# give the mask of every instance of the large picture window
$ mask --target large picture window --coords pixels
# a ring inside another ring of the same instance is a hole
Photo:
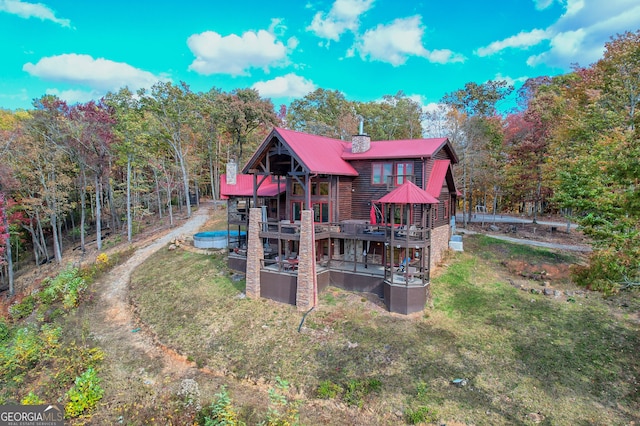
[[[324,202],[320,202],[313,205],[314,215],[314,222],[319,223],[323,223],[329,222],[329,204]]]
[[[393,170],[393,163],[372,163],[372,185],[383,185],[387,183],[387,178],[392,176]]]
[[[293,182],[292,189],[292,194],[295,195],[304,195],[304,190],[302,186],[297,182]]]
[[[312,184],[311,189],[311,195],[314,196],[324,196],[329,195],[329,182],[317,182]]]
[[[404,163],[396,163],[396,168],[395,172],[396,176],[396,185],[400,185],[405,182],[406,176],[413,176],[413,162],[406,162]]]

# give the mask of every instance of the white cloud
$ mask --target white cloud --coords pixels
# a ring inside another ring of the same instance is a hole
[[[513,78],[509,76],[504,76],[500,73],[497,73],[493,79],[491,80],[496,81],[506,81],[508,85],[514,86],[521,83],[524,83],[529,77],[524,76],[524,77]]]
[[[640,20],[640,6],[636,0],[557,0],[564,8],[564,12],[555,23],[544,30],[536,29],[529,31],[523,31],[518,34],[490,44],[477,50],[476,54],[480,56],[487,56],[508,48],[529,48],[537,44],[540,52],[530,56],[527,60],[527,64],[531,66],[544,65],[568,70],[572,64],[577,63],[587,65],[600,59],[604,51],[604,44],[609,41],[611,36],[628,31],[636,31]],[[552,4],[554,0],[535,0],[538,9],[544,9]]]
[[[391,63],[394,67],[404,64],[409,56],[416,56],[423,57],[434,63],[463,62],[465,58],[447,49],[429,51],[424,46],[422,40],[424,32],[420,16],[405,18],[400,18],[387,25],[380,24],[375,28],[366,31],[354,47],[360,54],[361,58]],[[353,55],[354,51],[350,50],[346,56]]]
[[[568,16],[577,14],[577,13],[585,7],[585,1],[583,0],[567,0],[566,5],[566,15]]]
[[[281,36],[286,32],[287,28],[287,27],[284,23],[284,19],[280,18],[272,18],[270,24],[268,28],[268,32],[272,34]]]
[[[64,27],[70,27],[70,20],[58,18],[55,15],[54,11],[47,6],[41,3],[29,3],[18,0],[0,0],[0,10],[26,19],[33,17],[38,18],[44,21],[46,20],[51,21]]]
[[[20,88],[17,93],[0,93],[0,99],[4,100],[8,100],[15,101],[15,100],[22,101],[28,101],[32,99],[25,88]]]
[[[260,92],[261,96],[266,97],[302,97],[315,90],[317,87],[312,81],[304,78],[293,73],[290,73],[283,76],[277,77],[271,80],[260,82],[256,82],[252,87]]]
[[[516,35],[507,38],[503,40],[491,42],[488,46],[479,48],[475,52],[477,55],[482,57],[492,55],[508,48],[527,48],[539,44],[541,41],[550,39],[550,34],[547,30],[536,29],[526,32],[527,31],[522,31]]]
[[[224,37],[214,31],[208,31],[190,36],[187,41],[188,46],[196,57],[189,67],[189,69],[204,75],[218,74],[247,75],[250,68],[262,68],[266,71],[271,67],[285,62],[287,57],[287,47],[271,33],[265,30],[260,30],[256,32],[248,31],[240,36],[233,34]],[[288,41],[289,46],[297,46],[297,39],[293,38]]]
[[[428,113],[434,113],[444,108],[448,108],[449,107],[445,104],[438,103],[434,102],[431,102],[427,104],[422,106],[422,108],[423,112]]]
[[[336,0],[332,7],[328,13],[317,12],[307,30],[312,32],[317,36],[329,40],[338,41],[341,35],[347,31],[356,32],[359,26],[359,17],[372,7],[374,0]]]
[[[299,44],[299,40],[294,36],[295,37],[290,37],[287,41],[287,48],[292,51],[293,50],[295,50]]]
[[[543,10],[547,8],[552,4],[554,0],[533,0],[535,5],[535,8],[538,10]]]
[[[539,64],[549,62],[553,60],[553,56],[566,58],[569,57],[575,57],[582,53],[581,49],[586,33],[584,29],[579,29],[575,31],[569,31],[557,34],[551,40],[551,49],[538,55],[533,55],[527,59],[527,64],[531,66],[535,66]]]
[[[166,81],[166,78],[159,77],[147,71],[142,70],[125,63],[117,62],[102,58],[95,59],[89,55],[77,54],[72,53],[42,58],[35,64],[29,62],[23,66],[23,70],[33,76],[39,77],[45,80],[75,84],[87,86],[99,91],[117,90],[125,86],[133,90],[145,87],[149,87],[161,80]]]
[[[54,95],[61,99],[66,101],[68,104],[85,103],[91,100],[95,100],[100,98],[105,94],[99,91],[65,90],[52,89],[48,89],[44,92],[48,95]]]
[[[448,49],[435,49],[437,50],[428,51],[427,58],[430,62],[443,64],[448,63],[463,62],[467,59],[461,54],[456,53]]]

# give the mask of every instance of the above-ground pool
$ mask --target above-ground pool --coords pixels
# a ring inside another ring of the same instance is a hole
[[[246,239],[246,232],[219,230],[221,231],[209,231],[196,233],[193,238],[195,248],[226,248],[228,241],[228,235],[231,240],[239,241],[245,239]]]

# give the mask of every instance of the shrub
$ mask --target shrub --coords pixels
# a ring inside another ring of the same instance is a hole
[[[97,267],[102,268],[108,266],[109,262],[109,258],[107,254],[105,253],[101,253],[97,256],[95,264],[99,266]]]
[[[70,309],[77,306],[81,294],[87,287],[86,281],[79,273],[78,269],[70,266],[68,266],[57,275],[54,279],[46,281],[44,289],[39,293],[40,301],[44,304],[49,305],[58,300],[61,300],[65,309]]]
[[[45,305],[51,305],[57,299],[62,287],[62,286],[58,284],[60,283],[50,279],[45,279],[43,282],[43,288],[38,294],[41,303]]]
[[[353,379],[348,382],[345,387],[344,400],[348,405],[355,406],[361,408],[364,404],[364,398],[373,392],[378,392],[381,388],[382,384],[380,380],[372,378],[365,381]]]
[[[0,363],[3,367],[1,370],[0,376],[8,380],[12,379],[17,382],[21,382],[21,374],[25,372],[36,365],[41,359],[49,357],[58,345],[58,341],[61,333],[61,329],[52,327],[48,325],[43,325],[40,331],[36,326],[29,326],[18,328],[12,336],[7,338],[3,345],[0,348]]]
[[[225,386],[222,386],[219,393],[215,394],[216,400],[199,412],[197,420],[199,425],[204,426],[238,426],[245,425],[243,421],[238,420],[238,416],[232,405],[231,399],[227,391]]]
[[[338,385],[329,380],[324,380],[326,381],[321,382],[317,390],[317,394],[319,398],[326,399],[332,399],[337,397],[341,392],[342,388]]]
[[[65,407],[65,417],[70,418],[74,418],[79,416],[84,413],[93,409],[104,394],[103,388],[99,385],[100,380],[97,376],[96,372],[93,368],[89,368],[80,376],[76,378],[74,386],[68,391],[66,395],[69,400]]]
[[[9,340],[11,333],[11,329],[4,318],[5,317],[0,317],[0,344],[1,344]]]
[[[87,289],[86,282],[81,276],[76,276],[67,282],[64,289],[63,306],[67,309],[75,308],[78,304],[81,293]]]
[[[298,402],[288,400],[286,394],[289,388],[289,383],[279,377],[276,377],[276,387],[269,389],[269,406],[266,420],[261,423],[261,425],[268,426],[291,426],[299,424],[299,419]]]
[[[33,391],[30,391],[28,395],[27,395],[22,399],[20,403],[23,405],[40,405],[45,403],[45,401],[44,401],[37,396]]]
[[[42,354],[43,347],[43,343],[36,328],[32,326],[18,328],[12,340],[2,353],[1,360],[6,372],[12,377],[33,366],[39,361]]]
[[[13,305],[9,308],[9,312],[11,316],[14,320],[18,320],[22,318],[26,318],[28,316],[32,313],[35,307],[37,300],[33,295],[28,295],[19,303]]]
[[[421,406],[414,410],[410,408],[406,410],[405,415],[405,419],[408,424],[429,423],[437,423],[438,419],[435,410],[429,408],[425,406]]]

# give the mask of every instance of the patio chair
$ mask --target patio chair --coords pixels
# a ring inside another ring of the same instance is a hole
[[[400,272],[404,273],[410,261],[409,257],[405,257],[402,261],[398,268],[396,272]]]

